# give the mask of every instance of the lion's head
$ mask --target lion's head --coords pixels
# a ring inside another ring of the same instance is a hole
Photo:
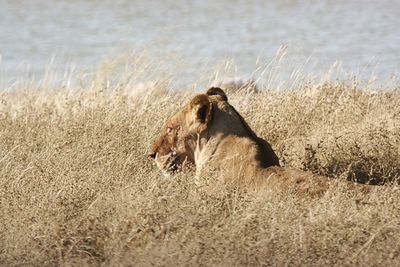
[[[152,145],[149,156],[154,158],[159,168],[166,173],[173,173],[189,165],[193,165],[197,167],[213,156],[213,152],[216,152],[219,145],[224,139],[234,136],[240,138],[245,138],[254,145],[255,149],[254,161],[257,161],[257,165],[264,168],[275,165],[279,165],[278,159],[268,142],[258,137],[234,108],[228,103],[228,99],[224,91],[218,87],[209,88],[205,94],[199,94],[192,98],[191,101],[175,114],[168,118],[162,130],[160,135]]]

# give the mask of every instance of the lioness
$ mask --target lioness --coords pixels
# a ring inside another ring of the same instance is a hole
[[[212,87],[204,94],[198,94],[182,109],[168,119],[162,130],[160,135],[152,145],[149,156],[154,158],[159,168],[165,173],[170,174],[183,169],[190,165],[195,166],[197,179],[213,177],[211,182],[221,182],[248,190],[258,190],[264,188],[283,191],[289,190],[310,195],[318,195],[322,193],[328,188],[330,183],[328,178],[301,171],[280,167],[278,158],[268,142],[257,136],[234,107],[229,104],[228,99],[224,91],[217,87]]]

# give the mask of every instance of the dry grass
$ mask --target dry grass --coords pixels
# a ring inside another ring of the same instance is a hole
[[[249,265],[324,265],[393,266],[400,262],[400,190],[396,184],[400,174],[400,94],[397,88],[383,88],[376,91],[336,82],[318,83],[302,83],[297,89],[284,91],[266,91],[258,95],[230,95],[231,101],[259,135],[270,141],[285,165],[308,170],[336,178],[340,181],[347,179],[377,182],[391,181],[363,199],[345,190],[342,181],[332,188],[319,200],[305,200],[290,194],[252,196],[222,188],[213,196],[208,195],[195,185],[191,174],[166,180],[146,157],[147,150],[167,116],[187,101],[188,95],[164,94],[159,89],[130,95],[131,84],[122,89],[101,90],[93,84],[90,90],[77,90],[63,89],[51,90],[22,88],[0,92],[0,265],[35,265],[39,266],[76,265],[134,266],[139,265],[209,265],[226,266]],[[155,87],[162,89],[166,82],[159,82]]]

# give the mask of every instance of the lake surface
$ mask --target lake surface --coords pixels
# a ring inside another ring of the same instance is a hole
[[[52,57],[56,57],[55,71],[63,72],[70,66],[80,69],[95,68],[104,57],[118,57],[129,51],[145,50],[147,54],[161,58],[172,55],[181,59],[184,64],[184,73],[188,79],[196,80],[198,76],[227,60],[232,60],[237,70],[237,75],[251,75],[259,65],[268,64],[275,56],[280,46],[287,45],[287,65],[301,68],[303,73],[317,76],[325,72],[336,61],[342,62],[343,69],[355,73],[365,80],[376,74],[382,80],[399,74],[400,66],[400,1],[358,1],[354,0],[340,1],[297,1],[293,0],[267,1],[242,1],[238,0],[226,1],[139,1],[117,0],[111,1],[95,0],[61,0],[57,1],[43,0],[0,0],[0,69],[3,79],[11,79],[27,71],[38,76],[43,75],[45,69]]]

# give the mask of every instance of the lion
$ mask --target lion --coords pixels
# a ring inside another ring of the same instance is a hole
[[[159,136],[152,145],[149,156],[154,159],[158,167],[163,173],[170,175],[194,166],[197,180],[209,179],[211,184],[220,182],[249,191],[258,191],[262,189],[285,191],[290,191],[310,195],[320,195],[328,189],[330,184],[329,178],[312,174],[307,172],[281,167],[277,155],[267,141],[259,137],[255,133],[238,112],[228,101],[228,97],[220,87],[211,87],[206,93],[195,95],[180,111],[168,118]]]

